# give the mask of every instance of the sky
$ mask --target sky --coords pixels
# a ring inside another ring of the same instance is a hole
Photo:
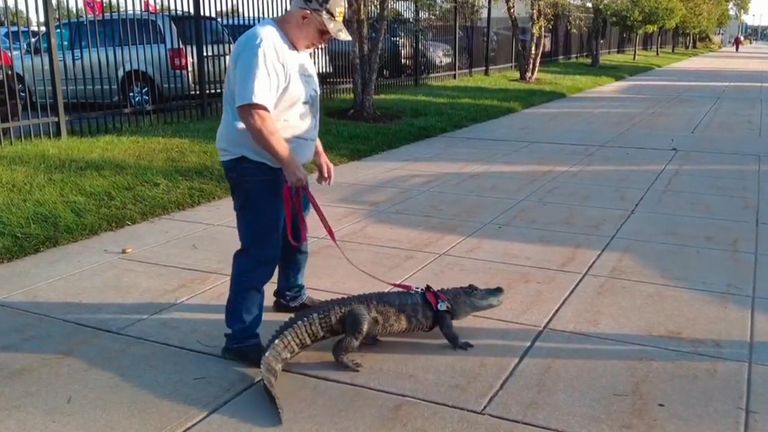
[[[761,19],[760,15],[762,14],[762,25],[768,25],[768,0],[751,0],[750,10],[744,18],[747,24],[761,24]],[[155,4],[161,2],[168,3],[177,3],[181,9],[191,10],[191,0],[155,0]],[[201,4],[215,5],[219,7],[237,3],[237,0],[202,0]],[[127,9],[140,8],[143,0],[112,0],[125,6],[130,5]],[[34,9],[33,2],[37,2],[42,16],[42,0],[23,0],[18,0],[19,5],[23,7],[29,1],[29,5]],[[64,0],[73,6],[77,3],[82,4],[82,0]],[[33,21],[37,21],[36,13],[33,9],[29,14]],[[16,0],[9,0],[12,5]]]
[[[748,14],[745,18],[747,24],[752,25],[753,23],[753,19],[752,15],[755,14],[754,21],[754,25],[760,24],[760,16],[762,13],[762,24],[764,25],[768,24],[768,0],[751,0],[750,10]]]

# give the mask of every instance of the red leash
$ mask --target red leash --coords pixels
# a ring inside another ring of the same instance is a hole
[[[331,226],[315,198],[307,186],[300,188],[292,188],[286,183],[283,194],[287,228],[292,226],[294,211],[299,219],[301,236],[300,243],[293,238],[292,229],[288,228],[287,231],[289,240],[293,245],[298,246],[307,241],[307,225],[303,211],[303,194],[306,193],[314,210],[317,214],[327,233],[345,259],[356,269],[374,279],[397,288],[412,292],[424,293],[426,298],[430,303],[435,311],[449,311],[451,307],[450,303],[444,294],[435,290],[428,285],[424,288],[402,283],[393,283],[382,279],[366,271],[355,264],[346,254],[337,241],[333,230]]]
[[[301,237],[298,243],[293,237],[291,228],[287,230],[289,240],[294,246],[299,246],[307,241],[307,224],[303,212],[303,195],[306,193],[314,210],[317,214],[327,233],[346,260],[354,267],[358,270],[376,280],[395,287],[409,291],[421,292],[425,289],[408,284],[388,282],[364,270],[351,261],[338,243],[333,230],[331,226],[315,198],[308,187],[298,188],[293,188],[286,183],[283,193],[286,218],[286,223],[288,227],[292,226],[294,211],[299,220]]]

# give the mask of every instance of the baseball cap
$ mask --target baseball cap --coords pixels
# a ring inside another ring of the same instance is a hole
[[[318,12],[325,24],[328,30],[336,39],[345,40],[352,40],[351,36],[343,24],[347,9],[346,4],[346,0],[292,0],[291,6],[294,8],[300,8]]]

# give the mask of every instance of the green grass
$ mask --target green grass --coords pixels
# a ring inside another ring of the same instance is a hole
[[[0,262],[7,262],[44,250],[227,196],[229,192],[218,162],[214,141],[218,118],[204,121],[159,126],[88,138],[71,137],[67,140],[40,140],[0,148]],[[642,51],[636,63],[627,54],[604,57],[602,67],[594,70],[584,60],[543,65],[537,84],[521,84],[512,71],[476,76],[394,91],[377,96],[377,108],[382,112],[399,114],[403,119],[391,124],[362,124],[323,117],[321,125],[321,137],[332,160],[338,164],[354,160],[479,122],[494,118],[669,64],[707,51],[664,52],[660,57]],[[349,106],[350,98],[325,101],[324,112],[330,112]]]

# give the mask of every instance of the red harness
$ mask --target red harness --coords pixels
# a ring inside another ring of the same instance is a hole
[[[395,283],[384,280],[364,270],[351,261],[338,243],[332,228],[313,195],[307,186],[300,188],[293,188],[286,183],[284,187],[283,195],[288,237],[292,245],[299,246],[307,241],[307,225],[303,210],[303,195],[306,193],[313,208],[317,214],[328,235],[346,260],[356,269],[378,281],[407,291],[423,293],[435,311],[447,311],[451,310],[450,303],[444,294],[435,290],[429,284],[424,288],[402,283]],[[300,238],[298,242],[293,238],[292,229],[288,228],[293,226],[293,215],[297,215],[300,228]]]

